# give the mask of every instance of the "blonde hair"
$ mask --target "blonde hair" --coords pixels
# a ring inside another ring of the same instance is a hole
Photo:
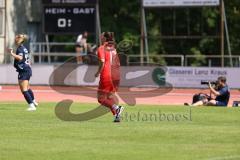
[[[20,41],[21,44],[25,42],[26,40],[27,42],[28,36],[25,34],[22,33],[20,34],[15,35],[20,38],[21,38],[21,43]]]

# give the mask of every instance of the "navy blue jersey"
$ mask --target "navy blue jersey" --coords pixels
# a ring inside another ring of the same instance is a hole
[[[216,101],[222,102],[226,105],[227,105],[230,97],[230,92],[228,86],[227,85],[223,87],[219,90],[217,91],[221,94],[220,95],[216,97]]]
[[[18,47],[16,51],[16,55],[19,55],[23,57],[22,61],[21,59],[20,61],[15,59],[14,62],[14,67],[16,68],[17,72],[26,71],[28,71],[30,68],[30,61],[29,57],[30,57],[28,50],[22,45]]]

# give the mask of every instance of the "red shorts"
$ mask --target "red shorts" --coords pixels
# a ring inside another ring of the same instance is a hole
[[[120,80],[106,81],[101,81],[100,79],[98,90],[100,92],[110,93],[115,92],[117,91],[119,86]]]

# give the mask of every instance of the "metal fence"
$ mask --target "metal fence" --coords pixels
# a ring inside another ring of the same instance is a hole
[[[196,66],[221,67],[221,55],[199,55],[201,56],[193,55],[168,54],[170,55],[151,55],[147,56],[133,55],[124,55],[124,58],[120,59],[123,61],[122,64],[127,65],[141,65],[156,64],[168,66]],[[40,64],[45,63],[60,63],[66,61],[70,57],[76,57],[77,55],[74,48],[75,43],[30,43],[30,49],[32,57],[32,63],[36,63]],[[224,55],[225,63],[225,67],[231,67],[233,63],[233,67],[240,67],[240,55],[232,55],[234,56]],[[93,54],[97,55],[96,54],[96,46],[92,46]],[[82,56],[86,56],[86,54],[82,54]]]
[[[182,55],[155,55],[143,56],[143,57],[139,55],[127,55],[127,64],[130,65],[141,65],[141,62],[143,62],[143,64],[157,64],[161,65],[176,66],[184,66],[184,56]]]
[[[216,67],[221,67],[222,56],[220,55],[204,55],[200,56],[192,55],[186,55],[184,59],[184,66],[189,66],[196,65],[198,64],[193,62],[199,61],[203,63],[204,65],[201,66]],[[224,55],[224,67],[240,67],[240,55]]]
[[[38,64],[45,63],[50,63],[48,64],[63,62],[68,58],[71,57],[75,57],[77,56],[76,52],[75,51],[75,43],[51,43],[41,42],[39,43],[30,43],[30,50],[32,59],[32,63],[40,63]],[[93,45],[92,44],[91,48],[93,51],[96,47],[97,46]],[[86,56],[86,53],[82,53],[80,54],[77,55],[85,56]]]

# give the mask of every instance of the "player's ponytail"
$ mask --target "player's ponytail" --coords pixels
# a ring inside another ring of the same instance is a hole
[[[28,36],[25,34],[21,34],[22,38],[22,42],[23,44],[26,40],[27,42]]]

